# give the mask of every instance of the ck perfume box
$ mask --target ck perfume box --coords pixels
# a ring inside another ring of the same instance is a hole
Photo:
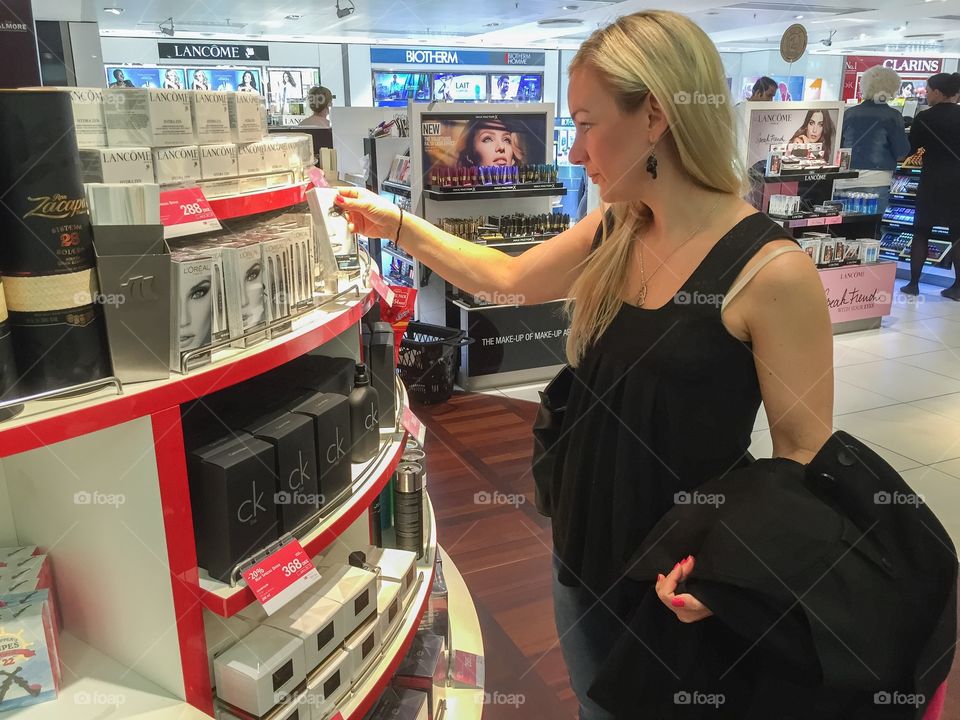
[[[203,91],[193,91],[189,93],[191,104],[193,122],[196,134],[197,143],[201,145],[213,145],[231,143],[233,135],[231,130],[230,115],[229,95],[223,92]]]
[[[226,702],[258,717],[267,713],[275,706],[285,701],[306,678],[302,640],[270,626],[260,626],[214,660],[215,681],[217,696]]]
[[[81,164],[82,179],[84,183],[139,184],[153,184],[155,177],[153,155],[150,148],[107,148],[81,148],[79,152]]]
[[[251,143],[260,141],[267,133],[262,111],[263,101],[257,93],[227,93],[228,101],[229,117],[231,129],[231,140],[236,143]]]
[[[189,92],[182,90],[118,88],[104,90],[104,113],[109,147],[173,147],[194,144],[195,138]]]
[[[237,146],[232,144],[206,145],[200,146],[200,170],[202,179],[206,180],[222,178],[237,177],[238,173],[238,157]]]
[[[352,481],[352,466],[349,455],[351,445],[350,410],[347,398],[341,395],[329,393],[312,393],[297,400],[290,408],[291,412],[304,415],[313,421],[317,459],[319,490],[326,504],[331,503],[350,488]]]
[[[198,562],[213,578],[227,583],[235,565],[278,538],[278,525],[275,498],[277,482],[275,470],[275,452],[272,446],[245,433],[238,433],[197,449],[188,455],[188,467],[193,518],[197,539]]]
[[[153,156],[156,181],[159,185],[194,184],[201,179],[200,151],[197,145],[154,149]]]

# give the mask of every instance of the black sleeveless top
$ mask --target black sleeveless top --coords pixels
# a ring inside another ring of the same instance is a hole
[[[761,397],[751,346],[733,337],[721,323],[721,300],[751,258],[768,242],[789,238],[784,229],[759,212],[742,220],[717,242],[672,300],[660,309],[646,310],[624,303],[612,324],[581,359],[567,404],[559,450],[564,461],[552,480],[554,550],[561,562],[560,582],[569,586],[585,585],[600,597],[621,580],[627,562],[652,527],[674,505],[676,493],[692,490],[707,480],[744,463]]]

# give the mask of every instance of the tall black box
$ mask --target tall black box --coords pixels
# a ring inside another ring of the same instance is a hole
[[[298,524],[315,513],[319,508],[319,478],[315,437],[315,426],[312,418],[297,413],[279,412],[256,419],[243,428],[256,438],[269,444],[274,448],[275,464],[274,468],[277,476],[276,501],[280,534],[294,530]]]
[[[198,564],[207,570],[212,578],[229,583],[231,571],[237,563],[267,546],[278,538],[277,510],[274,497],[277,484],[274,451],[272,446],[245,433],[236,433],[195,450],[188,455],[188,469],[193,519],[197,542]]]
[[[325,504],[329,504],[352,485],[352,465],[350,461],[350,450],[352,441],[350,427],[350,410],[348,400],[345,396],[333,393],[314,393],[303,396],[294,402],[290,409],[292,413],[304,415],[312,419],[314,424],[319,486]]]

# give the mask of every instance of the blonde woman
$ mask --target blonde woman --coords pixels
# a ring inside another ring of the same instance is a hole
[[[612,717],[586,694],[636,602],[637,590],[624,581],[625,562],[654,525],[674,504],[675,495],[744,463],[761,400],[769,420],[775,456],[808,463],[831,434],[833,391],[831,327],[822,285],[812,262],[780,228],[741,199],[746,176],[736,153],[735,124],[720,56],[704,32],[687,18],[674,12],[652,11],[625,16],[590,36],[571,63],[568,101],[578,132],[569,156],[598,185],[608,213],[594,212],[565,233],[515,258],[456,238],[364,191],[347,190],[339,201],[359,233],[398,239],[401,247],[467,292],[513,292],[532,304],[568,297],[571,326],[566,358],[576,369],[559,449],[562,458],[551,497],[556,576],[554,602],[561,645],[583,719]],[[656,596],[678,623],[710,622],[710,610],[677,585],[696,572],[696,559],[680,558],[655,581]]]

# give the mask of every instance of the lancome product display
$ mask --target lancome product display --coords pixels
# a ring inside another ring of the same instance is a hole
[[[193,124],[195,129],[197,143],[201,145],[211,145],[231,143],[233,135],[231,131],[229,95],[223,92],[201,91],[189,91],[189,97],[191,104]]]
[[[207,180],[223,178],[238,177],[238,153],[236,145],[229,143],[216,145],[204,145],[200,147],[200,171],[202,179]]]
[[[104,91],[104,113],[109,147],[172,147],[188,145],[196,142],[190,97],[188,91],[150,88],[113,88]]]
[[[64,388],[109,376],[110,368],[101,308],[93,302],[98,290],[89,215],[81,181],[78,150],[73,126],[70,94],[63,92],[0,91],[0,151],[5,160],[0,164],[0,185],[7,189],[0,208],[0,267],[18,375],[14,397]]]
[[[194,184],[201,179],[200,151],[197,145],[188,145],[179,147],[159,148],[153,149],[153,158],[156,182],[161,185]]]
[[[47,87],[43,90],[69,92],[78,147],[83,148],[105,147],[108,143],[104,114],[104,92],[103,88],[78,87]]]
[[[97,147],[95,148],[81,148],[79,152],[82,169],[82,179],[84,183],[153,183],[155,178],[153,153],[150,148],[115,148]]]

